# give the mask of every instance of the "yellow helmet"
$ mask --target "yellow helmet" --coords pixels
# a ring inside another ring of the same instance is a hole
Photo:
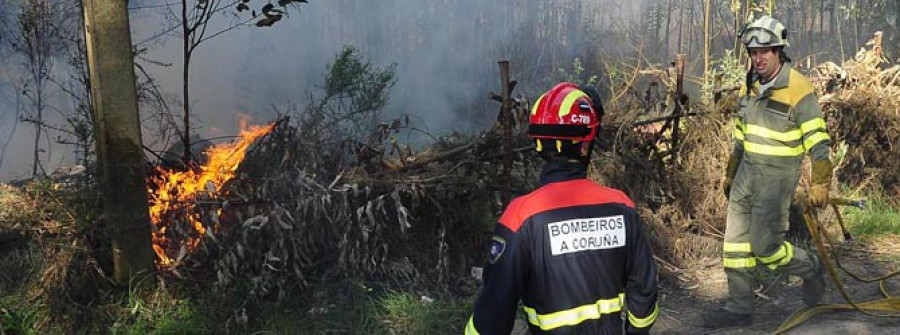
[[[755,21],[746,27],[741,31],[740,38],[741,42],[748,48],[752,48],[785,46],[789,46],[787,39],[787,31],[783,24],[770,16],[765,15]]]

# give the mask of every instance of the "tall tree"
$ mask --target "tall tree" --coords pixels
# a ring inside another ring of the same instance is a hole
[[[95,134],[97,146],[98,164],[104,189],[105,211],[113,248],[114,280],[120,284],[128,284],[135,276],[153,271],[154,253],[152,249],[145,167],[142,153],[141,132],[137,106],[132,48],[126,0],[83,0],[84,19],[88,60],[95,115],[97,122]]]
[[[705,0],[704,7],[703,39],[704,49],[703,55],[704,59],[704,63],[703,80],[704,85],[708,85],[709,62],[710,50],[710,0]]]

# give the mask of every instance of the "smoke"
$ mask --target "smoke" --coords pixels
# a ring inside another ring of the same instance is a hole
[[[34,118],[34,81],[29,79],[26,59],[15,50],[25,48],[18,28],[21,26],[17,20],[20,9],[33,4],[20,1],[0,0],[0,73],[0,181],[31,176],[34,152],[34,123],[22,123],[19,118],[23,116]],[[68,34],[73,32],[70,28],[74,23],[77,11],[73,1],[68,2],[56,1],[46,3],[47,7],[41,7],[41,16],[34,20],[43,23],[51,21],[60,29],[39,29],[40,33],[31,34],[32,38],[43,41],[36,43],[43,49],[53,54],[46,60],[49,65],[44,68],[54,80],[45,82],[43,89],[43,123],[57,128],[63,123],[64,111],[73,109],[71,101],[61,87],[68,85],[69,71],[61,41]],[[56,143],[61,133],[44,129],[40,141],[38,152],[44,170],[50,173],[58,166],[74,161],[76,156],[69,147]]]
[[[21,74],[14,68],[20,64],[13,62],[9,62],[5,64],[0,63],[0,156],[0,181],[30,177],[32,172],[34,149],[34,124],[21,122],[18,118],[30,112],[30,100],[18,92],[20,85],[15,81]],[[78,153],[74,152],[72,146],[60,144],[55,141],[61,136],[66,136],[58,132],[44,130],[40,141],[41,145],[39,152],[42,167],[49,175],[59,167],[74,164],[78,158]],[[72,100],[54,88],[49,89],[46,97],[48,106],[44,114],[45,123],[56,126],[63,124],[63,117],[58,111],[72,109]],[[67,76],[65,67],[62,59],[56,60],[58,67],[53,69],[56,77],[61,78]]]
[[[624,1],[612,0],[441,0],[427,1],[405,0],[311,0],[269,28],[246,27],[217,36],[203,43],[195,52],[191,69],[192,132],[207,137],[237,134],[238,114],[250,115],[256,123],[268,122],[292,105],[301,108],[308,103],[308,94],[319,94],[326,66],[345,45],[353,45],[375,66],[384,67],[396,63],[398,81],[389,98],[386,117],[410,114],[415,126],[438,135],[454,130],[477,131],[488,127],[495,121],[499,103],[487,99],[490,92],[500,92],[498,60],[509,59],[512,78],[519,81],[514,93],[533,97],[567,76],[576,57],[603,83],[617,73],[603,74],[604,62],[632,62],[638,52],[647,61],[666,65],[677,51],[687,53],[691,73],[698,73],[702,59],[702,2],[653,0]],[[138,61],[157,81],[175,117],[180,119],[182,73],[181,40],[173,20],[180,11],[178,0],[133,0],[129,2],[133,41],[142,52]],[[7,138],[13,128],[20,60],[4,49],[7,30],[0,32],[0,142]],[[32,126],[19,124],[0,164],[0,181],[29,174],[33,144],[28,139]],[[734,19],[727,3],[713,2],[712,60],[734,46]],[[792,54],[799,56],[819,53],[834,58],[838,46],[832,33],[816,32],[822,39],[793,39]],[[44,166],[52,171],[56,164],[70,164],[76,156],[70,153],[71,148],[53,144]],[[790,26],[803,26],[793,10],[801,1],[778,2],[775,14]],[[0,0],[0,27],[9,26],[15,10],[11,0]],[[145,120],[143,131],[146,142],[160,149],[158,126]],[[232,20],[229,13],[215,16],[212,33]],[[52,104],[63,113],[70,111],[72,103],[53,97]],[[869,30],[885,28],[884,23],[864,25],[858,36],[870,36]],[[844,27],[844,47],[854,44],[850,31]],[[878,14],[892,26],[893,10]],[[251,0],[255,7],[268,0]],[[889,34],[887,41],[895,41],[896,34]],[[144,108],[144,116],[155,111]]]
[[[475,0],[436,1],[396,0],[374,1],[351,0],[312,1],[290,11],[285,18],[268,28],[246,27],[223,34],[204,42],[195,52],[191,66],[191,99],[193,132],[205,137],[237,134],[239,114],[250,115],[257,124],[270,121],[290,106],[303,107],[308,101],[308,94],[319,94],[326,66],[345,45],[356,46],[363,57],[379,68],[396,64],[397,83],[391,92],[385,117],[410,114],[414,126],[438,135],[457,130],[471,132],[489,128],[496,119],[499,103],[488,99],[490,92],[500,92],[499,60],[509,59],[513,79],[519,82],[514,93],[534,96],[552,84],[549,75],[587,50],[611,48],[581,30],[589,23],[613,29],[636,20],[642,1],[625,3],[612,0],[562,0],[555,2],[524,0],[483,1]],[[138,50],[146,50],[136,61],[153,76],[166,96],[174,99],[167,103],[179,121],[182,73],[182,41],[176,29],[159,37],[160,33],[176,25],[173,14],[181,13],[177,1],[133,0],[129,3],[133,42]],[[28,143],[26,133],[17,134],[0,171],[0,180],[9,178],[10,161],[30,161]],[[153,143],[159,135],[154,125],[144,122],[143,135],[147,143]],[[212,33],[228,23],[231,18],[224,15],[213,18]],[[58,159],[45,164],[52,170]],[[7,116],[0,128],[8,130]],[[4,111],[10,102],[0,101]],[[28,128],[20,124],[18,132]]]
[[[202,44],[196,53],[192,67],[192,104],[196,115],[208,128],[233,129],[235,113],[254,115],[261,123],[274,117],[274,107],[281,108],[289,104],[305,104],[308,93],[317,93],[327,65],[344,46],[353,44],[373,65],[384,67],[396,63],[398,81],[392,92],[387,110],[388,115],[410,114],[430,131],[436,132],[490,125],[482,120],[458,117],[480,99],[487,106],[488,90],[499,91],[499,75],[496,62],[509,56],[500,51],[501,42],[523,23],[513,24],[507,8],[511,2],[470,0],[421,3],[414,0],[378,1],[343,0],[339,1],[311,1],[270,28],[248,27],[219,36]],[[150,45],[147,58],[172,64],[171,68],[156,67],[152,72],[167,90],[181,92],[181,42],[171,37],[165,44]],[[141,41],[161,30],[159,14],[143,13],[132,21],[134,41]],[[484,120],[494,119],[495,110],[485,111]]]

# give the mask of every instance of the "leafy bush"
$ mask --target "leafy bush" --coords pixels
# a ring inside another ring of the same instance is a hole
[[[741,85],[746,75],[746,69],[740,62],[739,58],[734,54],[734,50],[725,50],[724,55],[720,58],[711,61],[711,68],[709,73],[707,74],[709,78],[715,78],[703,84],[701,88],[701,92],[704,100],[708,101],[714,96],[717,89],[732,87],[737,85]]]

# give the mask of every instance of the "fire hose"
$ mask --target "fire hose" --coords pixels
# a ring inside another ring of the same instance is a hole
[[[841,264],[837,254],[837,249],[827,230],[821,228],[818,218],[818,211],[812,206],[805,205],[803,209],[803,216],[819,256],[822,265],[840,293],[846,303],[821,304],[811,307],[803,307],[792,314],[776,329],[775,334],[781,334],[792,328],[817,315],[826,312],[854,310],[870,316],[900,317],[900,297],[891,296],[885,288],[884,280],[899,275],[900,271],[893,272],[873,278],[865,278],[849,271]],[[846,290],[838,275],[835,266],[857,281],[866,283],[879,282],[880,291],[885,298],[862,302],[854,302]],[[830,198],[829,204],[836,216],[845,240],[852,241],[852,237],[844,225],[838,206],[852,206],[862,209],[866,208],[864,201],[841,198]],[[825,249],[826,240],[830,251]]]

